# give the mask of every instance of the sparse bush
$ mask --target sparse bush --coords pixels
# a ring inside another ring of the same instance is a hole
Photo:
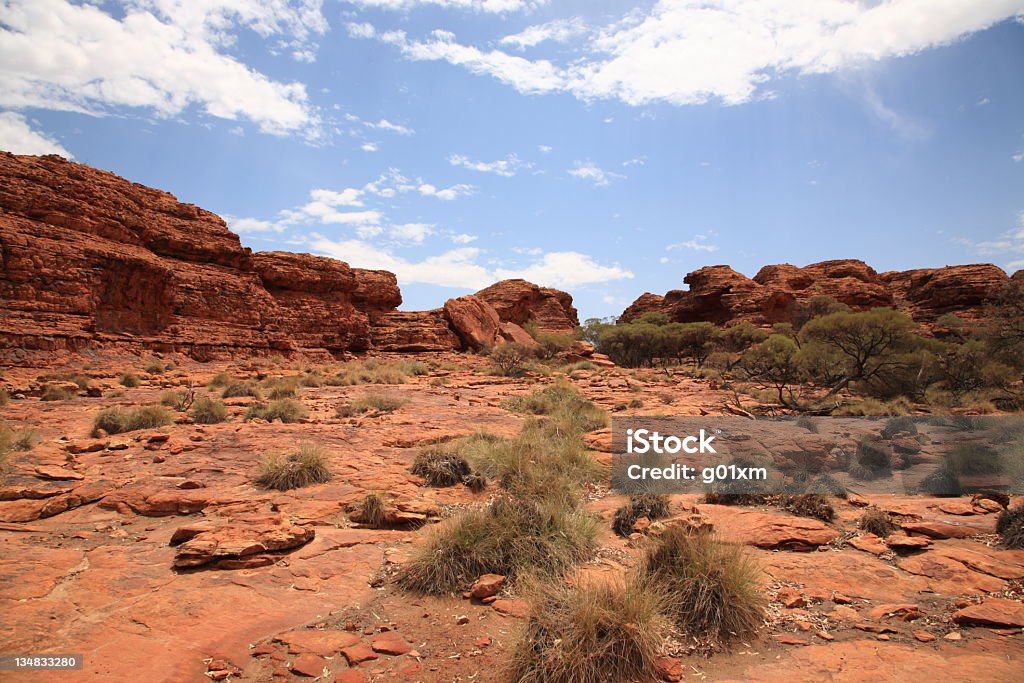
[[[53,383],[44,385],[40,396],[40,400],[45,401],[55,401],[68,400],[76,397],[78,395],[69,389]]]
[[[573,337],[569,335],[561,335],[546,333],[539,333],[535,338],[538,343],[534,352],[536,357],[542,360],[549,360],[558,356],[568,350],[574,341]]]
[[[258,386],[254,382],[246,380],[233,380],[225,386],[221,394],[222,398],[252,397],[259,400],[262,396]]]
[[[195,401],[195,392],[189,388],[188,390],[168,391],[161,394],[160,399],[160,404],[180,412],[184,412],[188,410]]]
[[[893,463],[891,450],[883,441],[873,436],[867,436],[860,441],[854,458],[854,462],[849,469],[849,473],[857,479],[866,480],[878,479],[891,475]]]
[[[535,582],[531,594],[531,612],[522,635],[512,654],[510,679],[522,683],[602,683],[606,681],[656,681],[655,661],[667,632],[667,622],[660,613],[659,593],[632,577],[623,582],[593,581],[582,583],[582,576],[571,586],[560,581],[548,583]]]
[[[225,406],[222,402],[206,397],[200,397],[194,402],[189,413],[194,422],[200,424],[213,424],[223,422],[227,420],[227,410]]]
[[[835,511],[830,501],[823,495],[811,493],[796,495],[787,495],[782,497],[779,502],[781,507],[796,515],[804,517],[815,518],[825,522],[832,522],[835,517]]]
[[[216,374],[207,384],[208,388],[215,389],[222,388],[227,386],[236,380],[226,371],[223,371]]]
[[[826,496],[832,496],[842,498],[847,498],[847,492],[843,484],[830,474],[821,474],[813,479],[806,487],[805,493]]]
[[[996,452],[987,446],[974,443],[964,443],[943,454],[944,463],[947,469],[958,476],[986,474],[993,474],[1001,472],[1000,460]]]
[[[528,362],[532,355],[531,349],[522,344],[513,342],[503,342],[491,349],[489,356],[492,363],[498,373],[507,377],[518,377],[524,373]]]
[[[918,488],[920,493],[938,496],[946,496],[955,497],[962,494],[962,487],[957,474],[945,466],[941,466],[922,479]]]
[[[100,430],[109,434],[115,434],[142,429],[149,429],[167,425],[173,422],[173,414],[164,407],[152,405],[154,406],[144,406],[134,409],[127,409],[117,406],[102,410],[97,416],[93,425],[93,435],[98,437]]]
[[[768,502],[768,486],[766,481],[752,479],[720,481],[715,483],[712,489],[705,493],[704,497],[705,503],[720,505],[762,505]],[[735,468],[748,470],[756,466],[753,461],[740,457],[732,460],[728,465]]]
[[[466,587],[480,575],[488,573],[502,574],[514,579],[530,571],[555,577],[569,567],[589,557],[593,553],[594,519],[580,511],[557,504],[547,504],[508,497],[498,497],[486,507],[469,509],[435,527],[415,550],[412,559],[404,565],[398,576],[398,584],[408,590],[430,594],[452,593]]]
[[[381,528],[384,524],[386,517],[386,506],[384,498],[379,492],[368,492],[360,504],[359,511],[359,519],[362,523],[375,528]]]
[[[146,364],[144,371],[149,374],[161,374],[166,371],[166,367],[164,363],[158,361],[154,361]]]
[[[338,417],[351,417],[355,415],[367,413],[372,410],[382,414],[393,412],[405,404],[406,400],[393,395],[370,393],[354,399],[350,403],[337,406],[336,413]]]
[[[332,386],[349,386],[363,384],[404,384],[408,375],[412,373],[410,368],[419,370],[415,363],[386,363],[372,359],[359,362],[355,361],[342,365],[338,373],[331,377],[327,378],[326,383]],[[425,365],[421,370],[426,371]]]
[[[264,387],[267,391],[267,395],[270,400],[277,400],[287,398],[293,398],[297,395],[299,384],[299,378],[295,376],[288,376],[269,379],[264,382]]]
[[[440,487],[452,486],[460,482],[471,472],[471,468],[465,459],[456,452],[449,448],[447,444],[437,444],[423,449],[416,457],[410,471],[415,474],[424,478],[429,485]]]
[[[640,568],[641,575],[663,588],[665,595],[663,603],[678,627],[692,637],[710,637],[725,640],[752,632],[763,622],[764,602],[757,589],[758,569],[741,547],[720,541],[710,534],[690,534],[678,527],[670,527],[647,551]]]
[[[322,447],[312,444],[302,444],[297,452],[286,455],[276,455],[265,458],[261,465],[257,483],[269,489],[288,490],[329,481],[331,476],[326,453]]]
[[[119,381],[121,385],[127,388],[135,388],[141,386],[141,381],[139,377],[133,373],[126,373],[121,376]]]
[[[0,425],[0,466],[11,452],[23,451],[27,451],[32,449],[37,441],[37,436],[35,431],[30,429],[25,429],[14,431],[4,425]]]
[[[832,416],[854,416],[875,417],[908,415],[912,409],[905,399],[896,399],[885,403],[872,398],[867,398],[856,402],[844,404],[831,412]]]
[[[270,422],[278,420],[284,423],[296,423],[308,416],[308,410],[298,401],[291,399],[280,399],[268,402],[270,404],[259,403],[251,405],[247,410],[244,416],[244,420],[260,419]]]
[[[1001,543],[1006,548],[1019,550],[1024,549],[1024,504],[1018,504],[1016,507],[1004,510],[998,515],[996,526],[997,533],[1000,535]]]
[[[634,525],[639,518],[646,517],[652,521],[666,517],[669,513],[669,500],[667,495],[649,493],[632,495],[628,503],[615,511],[612,527],[615,533],[626,538],[632,533]]]
[[[864,531],[871,533],[879,537],[883,538],[887,537],[897,529],[897,526],[887,512],[877,507],[868,507],[858,521],[858,527]]]
[[[641,399],[631,399],[627,404],[627,409],[638,409],[643,408],[644,404]]]
[[[487,481],[486,477],[478,473],[472,472],[464,477],[463,478],[463,483],[472,493],[479,493],[485,490],[487,486]]]
[[[581,395],[570,383],[559,383],[523,396],[513,397],[504,401],[501,406],[514,412],[525,413],[550,417],[566,427],[581,433],[595,430],[608,425],[608,417],[602,410]]]
[[[918,434],[918,430],[915,419],[909,417],[897,417],[887,421],[881,432],[881,437],[887,440],[891,439],[899,434],[904,433],[914,435]]]

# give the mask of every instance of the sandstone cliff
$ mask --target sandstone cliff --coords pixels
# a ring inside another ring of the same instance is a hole
[[[647,312],[655,311],[667,314],[671,320],[681,322],[708,321],[723,324],[733,321],[749,321],[760,325],[792,321],[799,304],[815,296],[828,296],[858,311],[885,306],[901,309],[920,323],[929,323],[945,313],[954,313],[968,320],[977,320],[992,297],[1010,279],[1002,269],[990,264],[953,266],[940,268],[878,273],[860,260],[834,260],[798,267],[787,264],[764,266],[753,278],[749,278],[724,265],[709,266],[690,273],[683,279],[690,289],[670,291],[663,296],[645,292],[624,311],[620,320],[626,323]]]
[[[149,349],[181,352],[200,358],[267,353],[335,354],[372,349],[392,351],[444,351],[467,347],[463,337],[442,310],[411,312],[395,310],[403,302],[394,273],[354,268],[336,259],[284,252],[252,253],[219,217],[194,205],[182,203],[170,194],[124,180],[113,174],[52,156],[37,157],[0,154],[0,360],[10,360],[25,351],[73,350],[114,344],[129,350]],[[499,283],[487,289],[502,308],[483,302],[504,325],[537,320],[541,329],[570,330],[577,323],[570,295],[519,280]]]

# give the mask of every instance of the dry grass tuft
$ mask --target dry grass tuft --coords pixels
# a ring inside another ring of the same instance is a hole
[[[98,436],[100,430],[109,434],[115,434],[142,429],[149,429],[167,425],[173,423],[173,414],[163,406],[150,405],[132,409],[128,409],[118,406],[113,407],[102,410],[96,418],[93,425],[93,435]]]
[[[270,422],[279,420],[283,423],[296,423],[308,416],[308,410],[299,402],[292,399],[280,399],[268,402],[270,404],[258,403],[250,406],[244,416],[244,420],[260,419]]]
[[[890,515],[885,511],[876,507],[868,507],[861,516],[858,522],[858,527],[864,531],[871,533],[881,538],[885,538],[895,531],[897,527]]]
[[[332,479],[325,450],[320,446],[312,444],[302,444],[298,451],[290,454],[269,456],[262,463],[257,483],[266,488],[278,490],[288,490],[318,483],[324,483]]]

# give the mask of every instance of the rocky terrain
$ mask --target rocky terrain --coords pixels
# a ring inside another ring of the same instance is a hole
[[[402,590],[393,579],[436,525],[495,496],[500,485],[435,487],[409,470],[422,448],[482,432],[511,438],[528,418],[509,409],[508,399],[565,383],[605,411],[622,416],[749,416],[719,384],[659,369],[618,369],[583,341],[518,377],[498,376],[482,350],[504,340],[535,344],[526,327],[564,336],[579,324],[571,295],[518,280],[504,281],[430,311],[403,311],[395,276],[312,255],[245,250],[219,217],[160,192],[57,157],[21,157],[0,153],[0,427],[28,436],[0,464],[0,652],[83,654],[81,672],[3,674],[3,680],[305,681],[501,681],[530,608],[525,595],[501,576],[487,575],[462,587],[466,594],[431,598]],[[708,530],[751,553],[768,607],[758,632],[719,648],[681,636],[665,643],[656,667],[662,680],[757,681],[1020,680],[1024,655],[1024,551],[999,548],[994,519],[1012,501],[1003,496],[943,498],[858,492],[834,501],[836,517],[828,522],[797,516],[777,506],[716,506],[693,494],[672,495],[668,520],[638,519],[625,539],[612,531],[613,515],[627,499],[610,491],[611,433],[607,428],[584,434],[585,453],[609,475],[587,485],[585,509],[598,520],[597,549],[583,566],[583,576],[616,580],[637,566],[645,541],[674,524]],[[623,317],[660,310],[679,320],[785,322],[799,302],[823,293],[856,308],[893,304],[926,323],[949,311],[971,320],[1006,275],[989,265],[879,274],[859,261],[836,261],[804,267],[770,266],[751,280],[722,265],[688,274],[689,290],[641,296]],[[93,428],[101,411],[159,405],[173,392],[196,403],[224,398],[224,419],[206,424],[185,406],[165,424],[112,433]],[[302,443],[321,447],[332,478],[291,490],[274,490],[258,482],[264,459],[293,452]],[[253,418],[252,409],[287,384],[306,413],[291,420]],[[869,504],[888,513],[898,529],[885,539],[859,528],[858,521]],[[361,511],[369,493],[387,501],[376,524]],[[805,445],[773,442],[770,450],[793,458]],[[370,398],[390,407],[342,411]],[[240,388],[222,392],[224,376]]]
[[[182,416],[175,425],[91,439],[92,420],[103,407],[154,403],[162,391],[203,384],[222,369],[240,377],[301,373],[268,360],[236,363],[200,363],[178,354],[175,370],[146,376],[137,388],[121,388],[116,377],[131,366],[130,357],[98,354],[87,371],[79,366],[51,368],[49,372],[85,372],[96,390],[64,401],[15,399],[2,408],[5,423],[35,430],[40,443],[14,460],[0,488],[0,649],[10,652],[72,652],[85,654],[85,670],[59,680],[147,680],[358,681],[498,681],[527,609],[522,597],[498,585],[496,598],[420,597],[401,590],[388,580],[434,522],[494,494],[493,487],[477,494],[464,487],[432,488],[408,471],[419,446],[479,431],[512,436],[524,418],[501,407],[502,400],[560,380],[560,376],[488,377],[485,358],[446,353],[382,358],[422,361],[429,370],[392,386],[306,387],[298,395],[310,415],[294,425],[240,420],[251,398],[230,399],[227,422],[201,426]],[[837,517],[831,524],[795,516],[777,508],[711,506],[692,494],[672,497],[672,514],[704,520],[723,538],[747,545],[762,571],[760,585],[772,602],[762,632],[711,656],[678,642],[662,663],[665,680],[875,680],[930,676],[943,681],[951,671],[979,671],[987,681],[1018,681],[1024,644],[1024,551],[1001,550],[993,543],[997,504],[990,499],[852,495],[836,502]],[[697,379],[665,379],[661,372],[608,369],[574,371],[569,382],[600,407],[622,414],[725,414],[729,397]],[[326,447],[335,476],[330,482],[279,493],[253,484],[262,457],[311,441]],[[611,533],[610,516],[625,500],[601,485],[589,491],[589,510],[602,519],[597,554],[584,571],[600,576],[617,576],[636,563],[638,543]],[[340,419],[333,414],[336,405],[381,389],[406,401],[395,412]],[[371,490],[388,493],[390,528],[370,528],[353,519],[353,507]],[[869,502],[894,514],[903,531],[884,540],[856,528],[856,520]],[[5,382],[27,396],[37,376],[29,368],[8,369]],[[598,431],[586,438],[593,458],[608,463],[609,434]],[[7,680],[38,680],[39,674],[5,675]]]
[[[710,322],[725,324],[734,321],[747,321],[760,325],[792,321],[799,305],[816,296],[828,296],[858,311],[878,307],[893,307],[905,312],[918,322],[927,324],[950,312],[968,321],[976,321],[982,316],[984,307],[1010,279],[1002,269],[990,264],[951,266],[940,268],[878,273],[860,260],[834,260],[798,267],[787,264],[764,266],[753,278],[749,278],[724,265],[708,266],[688,274],[683,278],[688,290],[671,290],[663,296],[650,293],[643,294],[622,313],[620,320],[626,323],[647,312],[665,312],[673,322]],[[1024,277],[1024,273],[1019,272],[1012,277]]]
[[[328,359],[348,351],[441,351],[462,349],[466,336],[458,310],[397,311],[403,300],[393,273],[360,269],[330,258],[281,252],[252,253],[218,216],[193,205],[180,203],[171,195],[56,156],[32,157],[0,153],[0,299],[0,353],[6,362],[48,358],[49,353],[116,345],[126,351],[145,349],[182,352],[199,359],[281,353]],[[479,292],[477,304],[502,323],[501,337],[525,336],[519,326],[531,320],[543,331],[569,333],[579,323],[569,294],[510,279]]]

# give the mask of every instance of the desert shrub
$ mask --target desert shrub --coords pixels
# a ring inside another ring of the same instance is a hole
[[[261,399],[262,395],[256,383],[248,380],[233,380],[222,389],[221,398],[251,397],[257,399]]]
[[[38,439],[35,431],[30,429],[12,430],[5,425],[0,425],[0,462],[11,452],[27,451],[32,449],[35,445]]]
[[[739,361],[739,368],[747,378],[771,387],[775,388],[778,404],[786,406],[794,406],[797,402],[792,387],[804,380],[804,376],[798,357],[799,350],[795,342],[790,338],[777,334],[771,336],[745,353]]]
[[[795,422],[796,426],[805,429],[810,433],[819,433],[819,429],[817,423],[813,418],[806,416],[799,416]]]
[[[423,477],[430,486],[447,487],[459,483],[471,473],[471,468],[465,459],[456,452],[452,451],[445,443],[426,447],[417,455],[410,470],[414,474]]]
[[[849,473],[856,478],[864,480],[869,480],[890,476],[893,464],[891,449],[883,441],[873,436],[867,436],[859,441],[853,464],[849,467]]]
[[[141,385],[141,379],[133,373],[125,373],[119,378],[119,383],[126,388],[135,388]]]
[[[173,415],[164,406],[144,406],[134,409],[128,409],[118,406],[113,407],[102,410],[94,420],[93,429],[93,435],[97,436],[101,430],[109,434],[115,434],[142,429],[149,429],[167,425],[173,423]]]
[[[804,517],[815,518],[825,522],[832,522],[835,517],[835,510],[831,503],[825,495],[813,493],[806,493],[802,494],[782,496],[779,502],[780,506],[793,514]]]
[[[40,395],[40,400],[45,401],[55,401],[68,400],[77,396],[77,394],[69,389],[63,387],[57,384],[50,383],[44,386]]]
[[[479,493],[485,490],[487,486],[487,480],[485,476],[478,473],[472,472],[464,477],[463,478],[463,483],[472,493]]]
[[[367,413],[372,410],[378,413],[391,413],[407,403],[407,401],[397,396],[377,393],[371,393],[355,398],[350,403],[337,406],[336,413],[338,417],[351,417],[355,415]]]
[[[294,398],[297,394],[300,382],[298,376],[288,376],[267,379],[264,383],[264,387],[270,400],[277,400],[287,398]]]
[[[422,376],[427,374],[430,372],[430,368],[427,364],[420,361],[402,361],[399,365],[403,372],[412,376]]]
[[[794,306],[792,315],[794,328],[798,330],[812,319],[835,313],[843,313],[851,311],[848,306],[827,295],[815,295],[805,300],[797,302]]]
[[[704,493],[704,501],[709,504],[726,505],[761,505],[768,502],[768,483],[762,480],[752,479],[716,481],[709,490]],[[739,469],[748,469],[757,465],[751,460],[741,457],[736,457],[727,465]]]
[[[954,497],[962,494],[962,487],[958,475],[945,466],[941,466],[923,478],[918,487],[920,493],[938,496],[950,496]]]
[[[497,345],[490,350],[490,360],[498,374],[508,377],[517,377],[523,374],[532,355],[531,349],[522,344],[511,342],[504,342]]]
[[[748,322],[744,321],[725,328],[721,333],[718,340],[719,345],[725,352],[738,353],[743,352],[754,345],[764,341],[770,336],[768,332]]]
[[[943,459],[947,469],[959,476],[967,475],[992,474],[1001,472],[1000,460],[996,452],[992,449],[984,445],[972,443],[965,443],[957,446],[943,454]]]
[[[578,362],[567,365],[562,368],[562,371],[568,374],[578,371],[590,371],[599,369],[597,365],[590,361],[578,361]]]
[[[235,378],[226,371],[218,372],[208,383],[207,386],[212,389],[216,389],[225,387],[235,381]]]
[[[867,398],[856,402],[844,404],[830,413],[834,416],[856,416],[873,417],[896,416],[906,415],[910,413],[910,406],[903,400],[899,399],[892,401],[884,402],[871,398]]]
[[[810,481],[805,488],[804,492],[808,494],[813,494],[821,496],[832,496],[842,498],[847,498],[847,492],[845,486],[838,480],[830,474],[821,474]]]
[[[391,363],[379,361],[375,359],[369,359],[362,361],[355,361],[343,364],[336,375],[327,378],[326,383],[333,386],[347,386],[363,384],[404,384],[409,375],[426,373],[427,369],[422,363],[410,362]]]
[[[167,370],[167,369],[164,363],[157,361],[153,361],[146,364],[144,368],[144,371],[149,374],[161,374]]]
[[[317,371],[311,371],[299,377],[298,382],[301,386],[313,388],[322,387],[326,382],[325,378]]]
[[[628,503],[616,510],[612,526],[615,533],[626,538],[632,533],[634,524],[642,517],[646,517],[652,521],[669,516],[669,500],[667,495],[648,493],[632,495]]]
[[[278,490],[288,490],[318,483],[324,483],[330,480],[331,476],[326,453],[322,447],[312,444],[302,444],[298,451],[285,455],[272,455],[263,460],[256,482],[266,488]]]
[[[903,396],[916,401],[923,400],[928,389],[941,378],[939,362],[935,353],[927,348],[918,348],[911,351],[892,354],[886,365],[860,387],[863,392],[880,399],[893,399]],[[934,342],[927,342],[922,338],[914,338],[914,344],[924,346],[934,346]]]
[[[690,636],[725,640],[752,632],[763,622],[764,601],[757,589],[758,570],[742,547],[720,541],[710,534],[689,534],[682,528],[671,527],[647,550],[640,567],[640,574],[664,590],[663,604],[678,627]]]
[[[195,423],[202,424],[213,424],[223,422],[227,420],[227,410],[225,406],[222,402],[206,397],[197,398],[188,413]]]
[[[549,504],[502,496],[483,508],[472,508],[436,526],[414,550],[412,558],[404,565],[398,576],[398,584],[408,590],[431,594],[451,593],[466,587],[479,576],[486,573],[501,574],[515,579],[528,572],[554,576],[592,555],[595,530],[594,519],[580,511],[555,504]]]
[[[640,409],[645,405],[641,399],[631,399],[627,404],[626,408],[633,409]]]
[[[1001,543],[1004,547],[1012,549],[1024,549],[1024,504],[1019,504],[1015,507],[1002,511],[997,518],[996,530],[1000,537]]]
[[[542,360],[549,360],[558,356],[568,350],[572,344],[574,340],[571,335],[561,335],[546,333],[539,333],[535,338],[538,344],[534,352],[535,356]]]
[[[163,392],[160,397],[160,404],[180,412],[185,412],[192,406],[196,398],[195,390],[190,389]]]
[[[284,423],[297,423],[308,415],[307,409],[298,401],[291,399],[279,399],[265,403],[257,403],[250,406],[244,416],[244,420],[260,419],[270,422],[278,420]]]
[[[864,531],[871,533],[879,537],[884,538],[893,533],[898,527],[887,512],[877,507],[868,507],[858,520],[858,527]]]
[[[503,408],[516,412],[549,417],[568,429],[581,433],[596,430],[609,424],[606,413],[584,397],[570,384],[562,382],[525,395],[509,398],[502,403]]]
[[[359,519],[362,523],[375,528],[379,528],[383,526],[386,518],[386,506],[384,498],[379,492],[368,492],[359,505]]]
[[[607,681],[656,681],[655,661],[667,631],[667,622],[661,614],[658,593],[633,577],[622,582],[591,581],[570,586],[563,582],[542,583],[536,580],[531,591],[531,612],[521,636],[512,653],[510,679],[522,683],[603,683]]]
[[[913,435],[919,434],[916,422],[912,417],[897,417],[886,421],[881,433],[882,438],[888,440],[893,438],[899,434],[906,433]]]

